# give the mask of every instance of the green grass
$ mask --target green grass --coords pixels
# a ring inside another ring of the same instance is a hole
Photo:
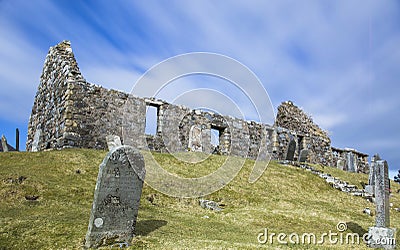
[[[366,206],[375,211],[374,205],[359,197],[355,197],[334,189],[327,184],[324,180],[309,172],[292,166],[282,166],[272,161],[259,180],[252,184],[247,181],[251,171],[253,162],[247,159],[244,166],[234,180],[222,189],[203,198],[218,201],[226,206],[222,213],[202,209],[198,204],[198,199],[180,199],[163,195],[145,184],[141,200],[136,231],[137,237],[133,238],[131,249],[252,249],[256,248],[283,249],[291,248],[298,249],[368,249],[363,245],[331,245],[327,243],[323,245],[283,245],[278,243],[261,245],[257,241],[257,235],[268,228],[268,232],[292,234],[313,233],[319,237],[322,233],[336,232],[336,225],[340,222],[348,222],[348,232],[365,233],[374,223],[374,217],[361,213]],[[31,153],[23,152],[0,153],[0,249],[80,249],[82,245],[87,229],[99,165],[107,152],[83,149]],[[212,156],[203,162],[195,164],[181,162],[170,155],[154,153],[154,158],[167,170],[182,177],[199,177],[215,171],[226,158],[222,156]],[[353,174],[327,167],[314,166],[361,188],[361,182],[367,182],[368,176],[363,174]],[[391,227],[400,228],[400,213],[391,209]],[[400,195],[394,192],[390,199],[395,207],[400,207]],[[25,195],[39,195],[38,201],[26,201]],[[396,191],[400,188],[398,184],[392,182],[392,190]],[[21,184],[16,180],[21,176],[28,177]],[[152,203],[148,200],[150,196],[154,199]],[[79,169],[81,173],[75,173]]]

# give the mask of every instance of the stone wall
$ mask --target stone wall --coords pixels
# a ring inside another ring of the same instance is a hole
[[[27,151],[34,151],[54,148],[58,149],[73,147],[107,149],[106,136],[112,134],[124,139],[123,144],[131,145],[140,149],[147,149],[164,152],[201,151],[201,152],[240,156],[255,159],[265,159],[268,151],[276,160],[299,160],[301,150],[308,150],[308,162],[333,166],[337,167],[337,162],[345,156],[338,154],[337,150],[332,151],[330,138],[327,133],[320,128],[300,109],[291,102],[284,102],[278,108],[277,120],[273,126],[199,110],[192,110],[186,107],[171,104],[161,100],[137,97],[118,91],[106,89],[100,86],[88,83],[81,74],[68,41],[64,41],[50,49],[45,62],[28,127]],[[157,127],[155,135],[145,135],[146,117],[146,108],[151,106],[157,108]],[[366,158],[362,155],[356,154],[357,166],[357,170],[364,171],[363,163]],[[212,145],[211,140],[212,131],[218,134],[217,145]]]
[[[278,107],[278,111],[275,123],[277,127],[282,127],[288,129],[292,131],[296,131],[297,134],[304,136],[318,137],[325,140],[330,143],[330,139],[326,131],[322,130],[318,125],[314,123],[311,117],[304,113],[305,112],[295,105],[290,101],[285,101]]]
[[[369,169],[368,162],[368,155],[349,148],[342,149],[331,147],[331,141],[327,132],[321,129],[318,125],[314,123],[311,117],[304,113],[305,112],[295,105],[290,101],[282,103],[278,108],[277,119],[276,117],[275,125],[277,128],[276,132],[273,137],[274,150],[273,151],[276,159],[285,160],[288,152],[289,143],[293,140],[296,144],[295,149],[294,160],[298,160],[299,154],[302,149],[306,149],[309,151],[308,162],[321,164],[327,166],[336,167],[346,171],[368,173]]]
[[[45,62],[28,127],[27,151],[34,151],[55,148],[59,149],[73,147],[107,149],[106,136],[110,134],[118,135],[128,141],[122,142],[143,149],[148,148],[152,150],[174,152],[193,150],[193,142],[190,146],[190,132],[195,126],[200,135],[198,143],[202,152],[217,152],[221,154],[257,158],[261,142],[268,134],[264,125],[235,118],[197,110],[191,110],[186,107],[174,105],[154,98],[141,98],[113,90],[108,90],[100,86],[88,83],[81,74],[75,59],[69,42],[65,41],[49,49]],[[157,108],[157,133],[153,136],[145,134],[146,106],[152,106]],[[217,149],[211,144],[211,128],[219,131],[219,145]]]
[[[277,119],[276,117],[275,126],[278,127],[275,142],[276,158],[284,160],[287,153],[287,149],[290,141],[293,140],[296,144],[295,159],[297,159],[301,150],[305,149],[309,150],[308,161],[311,163],[317,163],[325,165],[331,165],[332,158],[331,141],[326,131],[322,130],[318,125],[313,122],[312,118],[305,114],[303,110],[294,105],[290,100],[282,103],[278,108]]]
[[[125,132],[130,133],[135,140],[135,145],[142,148],[145,144],[144,132],[145,124],[145,109],[146,105],[144,99],[131,97],[127,94],[113,90],[108,90],[102,87],[88,83],[82,76],[76,62],[69,42],[65,41],[50,49],[46,58],[28,126],[27,151],[34,151],[52,148],[60,148],[77,147],[103,149],[107,148],[105,137],[109,134],[116,134],[122,138],[122,118],[132,124]],[[122,110],[127,101],[130,110]]]
[[[246,121],[236,118],[199,110],[192,110],[182,106],[178,106],[167,103],[160,100],[146,99],[147,105],[157,107],[158,118],[157,125],[157,133],[153,136],[147,135],[147,140],[150,149],[157,151],[167,151],[171,152],[190,151],[197,151],[209,153],[215,153],[223,155],[235,155],[254,159],[261,158],[265,159],[266,155],[259,156],[260,148],[262,144],[262,140],[265,140],[264,145],[266,148],[269,144],[271,134],[267,130],[268,126],[251,121]],[[218,134],[217,139],[217,145],[212,145],[211,140],[211,130],[215,130]],[[273,129],[269,128],[270,132]]]
[[[357,151],[358,150],[347,148],[343,149],[337,148],[332,147],[332,166],[336,167],[343,170],[351,172],[356,172],[367,173],[369,172],[368,155]]]
[[[73,87],[72,83],[85,82],[78,68],[71,48],[69,42],[64,41],[56,46],[51,48],[46,58],[42,74],[40,78],[40,84],[37,91],[28,126],[27,151],[33,151],[42,150],[48,148],[56,148],[64,136],[66,123],[66,108],[69,103],[69,89]],[[67,126],[72,121],[69,118]]]

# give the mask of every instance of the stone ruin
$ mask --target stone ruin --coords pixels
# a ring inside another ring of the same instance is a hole
[[[333,157],[331,163],[334,167],[336,162],[336,167],[342,170],[348,171],[351,172],[357,172],[368,173],[369,169],[368,160],[368,155],[357,151],[357,150],[351,148],[347,148],[341,149],[332,147],[332,153]]]
[[[327,132],[321,129],[318,125],[314,123],[311,117],[306,114],[290,101],[282,103],[279,107],[275,123],[275,128],[272,139],[272,146],[275,159],[282,160],[316,163],[328,166],[339,168],[346,171],[368,173],[369,169],[368,162],[368,155],[349,148],[342,149],[336,148],[331,146],[331,141]]]
[[[327,166],[332,159],[331,146],[331,141],[327,133],[314,123],[312,119],[290,101],[282,103],[278,108],[278,111],[275,123],[276,127],[279,127],[287,129],[286,133],[280,133],[279,136],[282,139],[287,139],[280,142],[285,141],[289,143],[296,143],[296,150],[294,153],[295,158],[300,156],[300,151],[303,149],[308,149],[313,153],[309,155],[309,162],[317,162]]]
[[[316,125],[309,116],[291,102],[284,102],[279,106],[275,124],[263,124],[199,110],[194,110],[155,99],[138,97],[115,90],[110,90],[87,82],[80,72],[69,41],[64,41],[50,49],[45,61],[28,126],[28,134],[26,146],[27,151],[38,151],[47,149],[82,148],[107,149],[107,135],[114,135],[131,140],[122,143],[140,149],[172,153],[176,152],[193,151],[245,157],[252,159],[260,159],[259,153],[265,151],[261,148],[265,146],[273,159],[282,160],[299,161],[302,155],[302,161],[335,167],[342,166],[345,171],[368,172],[367,155],[351,150],[332,148],[328,134]],[[146,117],[147,107],[155,107],[157,111],[157,126],[155,135],[145,135]],[[211,144],[211,130],[218,134],[218,147]],[[126,123],[132,125],[126,130]],[[264,153],[261,159],[267,158]]]

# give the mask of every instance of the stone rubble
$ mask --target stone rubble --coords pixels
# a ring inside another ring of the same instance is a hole
[[[341,191],[349,194],[355,196],[359,196],[364,198],[369,201],[373,202],[373,198],[371,194],[367,192],[363,189],[359,189],[354,185],[348,183],[321,171],[317,170],[311,166],[307,164],[300,164],[296,162],[295,162],[282,161],[278,163],[285,165],[289,165],[301,168],[312,173],[313,174],[317,175],[321,178],[323,179],[334,188]]]
[[[213,210],[217,212],[219,212],[223,210],[220,206],[220,204],[214,201],[201,199],[199,200],[199,204],[202,208],[207,209]]]

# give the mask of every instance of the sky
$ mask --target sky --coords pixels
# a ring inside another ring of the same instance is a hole
[[[395,0],[303,1],[270,0],[266,1],[131,1],[50,1],[0,0],[0,133],[6,136],[10,144],[14,146],[15,128],[21,130],[21,144],[23,149],[26,140],[27,126],[44,61],[49,48],[64,40],[69,40],[81,71],[88,82],[99,84],[105,87],[129,92],[143,73],[161,61],[180,54],[194,52],[207,52],[221,54],[238,61],[250,69],[258,78],[267,92],[275,111],[281,102],[291,100],[313,118],[318,125],[328,131],[334,147],[347,147],[354,148],[371,156],[377,153],[388,162],[391,177],[400,169],[400,117],[398,111],[400,107],[400,2]],[[183,101],[180,96],[185,89],[214,87],[219,92],[228,97],[245,110],[249,104],[233,87],[215,87],[227,85],[225,80],[209,76],[191,76],[186,79],[179,79],[169,86],[159,97],[166,100]],[[217,99],[200,95],[193,95],[190,99],[197,105],[196,100],[207,100],[211,107]],[[245,112],[251,118],[252,110]]]

